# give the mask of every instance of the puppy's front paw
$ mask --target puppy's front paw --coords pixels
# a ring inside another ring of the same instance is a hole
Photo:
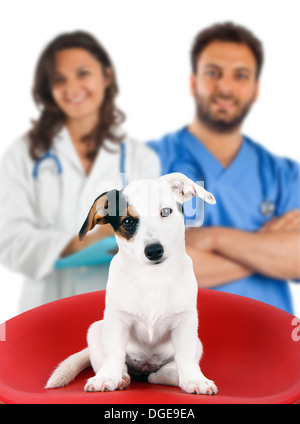
[[[102,391],[113,391],[118,389],[121,390],[125,389],[129,384],[130,383],[130,379],[129,375],[124,373],[121,379],[120,380],[111,378],[100,378],[96,376],[93,377],[88,380],[84,388],[84,390],[88,392]]]
[[[88,392],[102,391],[111,391],[116,390],[117,386],[117,383],[111,379],[104,379],[96,377],[89,378],[84,388],[84,390]]]
[[[216,385],[215,384],[212,380],[205,379],[203,380],[195,381],[191,381],[186,383],[181,386],[182,390],[188,393],[202,394],[205,395],[212,395],[217,394],[218,390]]]

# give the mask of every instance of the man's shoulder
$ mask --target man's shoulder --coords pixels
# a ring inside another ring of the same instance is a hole
[[[163,135],[163,136],[157,139],[147,141],[147,145],[157,152],[159,155],[162,151],[169,152],[174,151],[177,147],[179,143],[181,134],[184,129],[180,127],[180,129]]]
[[[18,138],[13,141],[6,149],[1,157],[1,161],[7,161],[16,163],[17,161],[32,160],[30,157],[29,152],[29,139],[27,134],[23,134]]]
[[[249,137],[245,137],[247,141],[251,146],[258,154],[260,160],[264,162],[264,165],[270,167],[274,172],[279,173],[277,172],[284,173],[292,173],[296,172],[299,173],[299,163],[295,160],[291,158],[278,155],[274,153],[270,150],[258,142],[253,140]]]

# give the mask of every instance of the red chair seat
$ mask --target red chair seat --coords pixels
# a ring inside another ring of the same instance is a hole
[[[0,403],[76,403],[135,404],[183,404],[206,403],[300,403],[300,342],[293,341],[292,334],[293,329],[291,315],[269,305],[241,297],[216,291],[200,289],[198,297],[199,323],[199,334],[204,346],[204,354],[201,364],[204,374],[215,381],[220,391],[216,396],[191,395],[182,392],[179,388],[138,382],[132,382],[126,390],[100,393],[85,393],[83,389],[86,379],[93,375],[91,368],[84,371],[66,388],[44,390],[45,384],[55,366],[69,355],[85,347],[87,329],[92,322],[102,318],[105,300],[105,291],[86,294],[64,299],[41,306],[18,316],[6,322],[5,327],[6,341],[0,341]]]

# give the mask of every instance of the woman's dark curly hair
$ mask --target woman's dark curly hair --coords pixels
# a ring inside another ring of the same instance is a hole
[[[90,143],[92,147],[88,151],[87,158],[94,159],[99,149],[103,144],[106,138],[116,143],[120,143],[124,136],[117,136],[115,130],[125,119],[125,115],[115,106],[115,98],[118,92],[118,88],[112,62],[108,54],[98,41],[91,34],[81,31],[76,32],[61,34],[48,44],[42,53],[38,61],[35,73],[34,84],[32,93],[35,102],[41,109],[41,113],[39,119],[33,122],[33,127],[28,133],[30,145],[30,154],[34,161],[38,159],[51,148],[53,139],[61,129],[65,122],[65,115],[56,104],[52,95],[52,83],[55,70],[55,54],[59,51],[70,48],[82,48],[88,51],[101,64],[104,75],[109,67],[112,75],[110,85],[106,88],[103,102],[99,111],[99,122],[90,134],[86,134],[82,139],[83,142]]]

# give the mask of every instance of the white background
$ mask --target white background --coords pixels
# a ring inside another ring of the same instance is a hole
[[[140,140],[156,138],[189,122],[193,115],[193,103],[188,90],[188,79],[190,71],[189,51],[195,34],[201,29],[213,23],[230,20],[247,26],[262,40],[265,47],[266,60],[261,80],[261,91],[259,100],[245,123],[244,132],[278,154],[300,160],[299,126],[300,74],[299,44],[300,38],[298,0],[252,0],[247,2],[238,0],[81,0],[11,0],[0,4],[0,82],[1,86],[0,123],[1,134],[0,155],[9,147],[12,141],[29,129],[31,119],[37,116],[37,111],[31,98],[31,91],[34,67],[42,48],[58,33],[80,29],[93,33],[103,44],[110,54],[116,67],[119,84],[121,90],[118,103],[127,115],[126,131]],[[11,273],[0,266],[0,323],[17,313],[16,307],[20,289],[20,276]],[[300,317],[300,288],[293,284],[293,290],[296,308],[296,315]]]

